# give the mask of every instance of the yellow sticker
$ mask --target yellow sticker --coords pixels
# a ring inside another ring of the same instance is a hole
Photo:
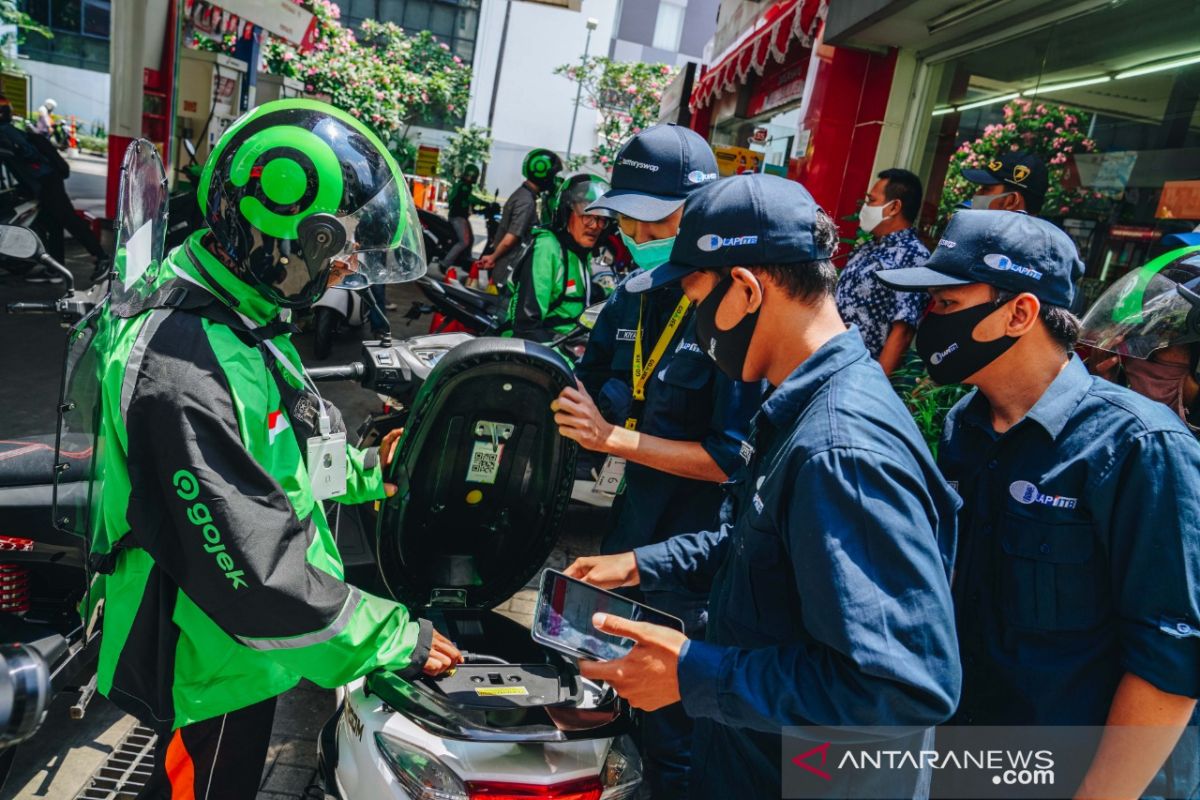
[[[466,501],[468,505],[477,505],[483,498],[483,492],[477,489],[471,489],[466,496]]]
[[[514,686],[510,687],[483,687],[474,689],[478,696],[495,696],[528,695],[529,693],[526,687],[520,686]]]

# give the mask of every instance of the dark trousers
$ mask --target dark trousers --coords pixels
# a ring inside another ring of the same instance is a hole
[[[150,781],[138,796],[140,800],[255,800],[266,760],[276,704],[276,697],[218,717],[170,731],[160,731],[155,756],[155,766]]]
[[[108,257],[88,224],[78,216],[66,192],[63,180],[52,176],[42,177],[38,199],[39,212],[35,225],[44,232],[47,253],[62,264],[65,256],[64,227],[95,259]]]

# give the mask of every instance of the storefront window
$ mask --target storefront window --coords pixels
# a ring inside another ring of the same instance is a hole
[[[1200,223],[1200,36],[1200,6],[1192,0],[1160,0],[1148,14],[1146,4],[1115,4],[990,47],[979,47],[930,68],[934,103],[921,160],[921,173],[928,188],[921,221],[923,233],[933,237],[971,188],[958,171],[1002,152],[1020,149],[1035,152],[1050,166],[1052,186],[1040,215],[1058,223],[1075,238],[1087,267],[1083,290],[1087,301],[1130,268],[1145,262],[1165,234],[1195,229]]]

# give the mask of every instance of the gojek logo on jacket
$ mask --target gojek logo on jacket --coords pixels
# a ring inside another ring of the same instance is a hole
[[[221,533],[215,525],[213,515],[205,503],[197,502],[187,508],[186,515],[189,521],[200,529],[205,542],[203,547],[206,552],[213,555],[217,565],[223,572],[235,590],[247,586],[244,578],[244,571],[236,568],[236,564],[223,543]],[[197,499],[199,492],[199,484],[194,474],[184,468],[174,474],[172,481],[178,496],[187,503]]]

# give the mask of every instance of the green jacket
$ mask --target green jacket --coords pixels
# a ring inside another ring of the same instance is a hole
[[[305,460],[295,431],[303,428],[283,401],[276,379],[254,341],[230,327],[187,311],[155,308],[128,319],[112,317],[101,367],[102,414],[97,472],[102,478],[99,514],[93,530],[93,558],[112,572],[104,577],[104,613],[98,689],[121,707],[157,729],[183,726],[250,705],[286,691],[304,677],[326,687],[338,686],[375,669],[392,668],[411,674],[423,667],[433,631],[427,623],[413,620],[403,606],[365,593],[343,582],[343,567],[321,504],[312,497]],[[239,302],[237,310],[259,327],[278,320],[281,310],[234,276],[200,246],[201,231],[168,256],[159,282],[184,277],[205,286],[205,280],[183,249],[189,247],[214,282]],[[348,447],[348,492],[338,501],[359,504],[384,497],[377,452]],[[270,339],[296,370],[304,369],[287,332]],[[304,387],[287,369],[277,371],[300,398]]]
[[[566,231],[554,231],[540,228],[535,230],[531,245],[513,272],[512,282],[515,286],[508,310],[506,336],[514,336],[535,341],[549,341],[572,330],[580,316],[592,300],[591,277],[588,252],[580,250]]]

